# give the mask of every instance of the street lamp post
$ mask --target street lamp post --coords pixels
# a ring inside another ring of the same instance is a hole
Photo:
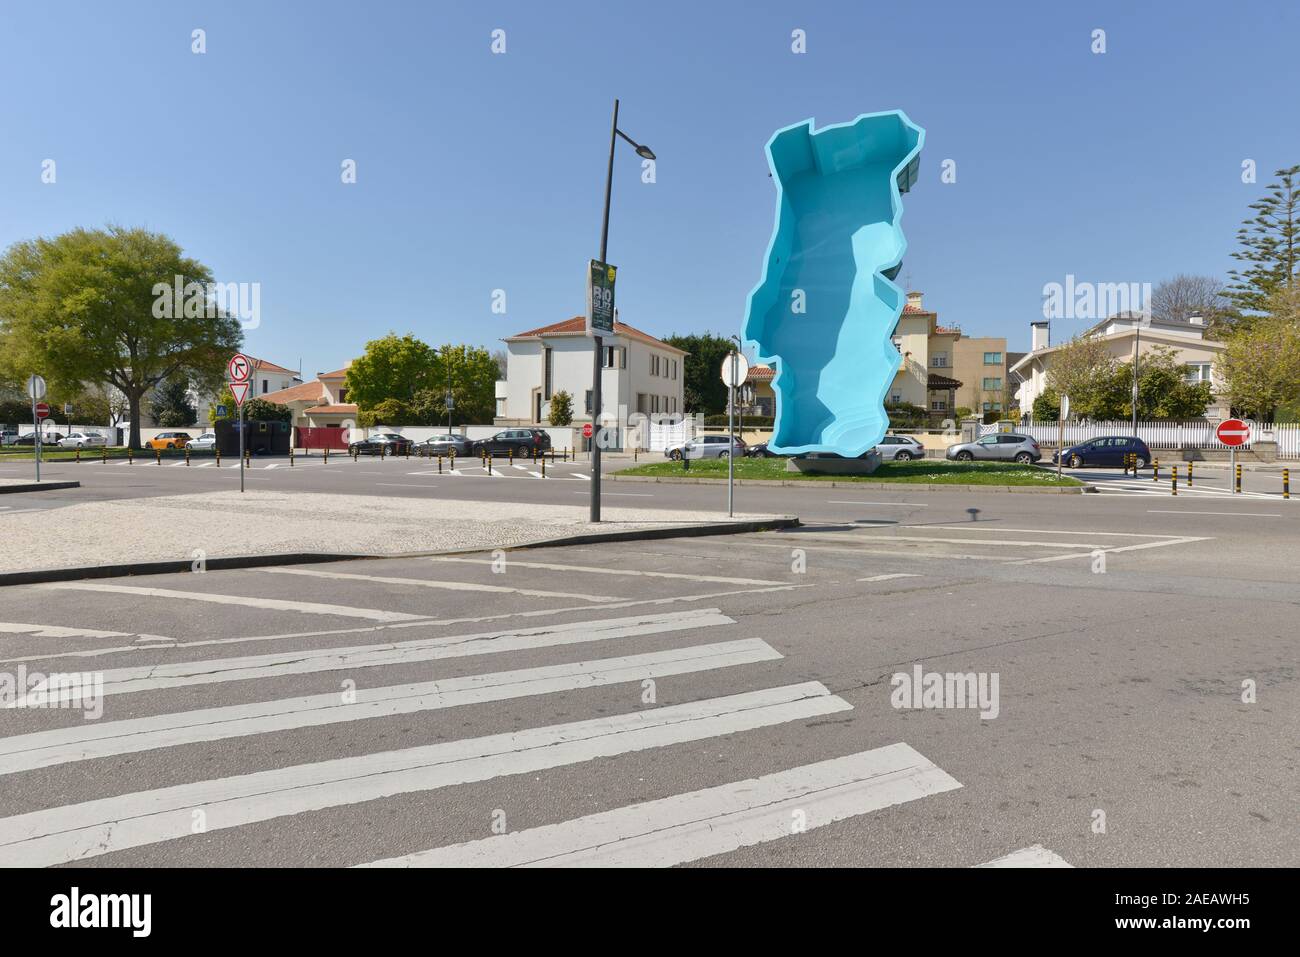
[[[600,520],[600,488],[601,476],[600,453],[600,419],[602,407],[601,397],[603,354],[603,342],[601,336],[593,330],[593,382],[591,412],[592,419],[590,521],[597,524]],[[655,154],[646,146],[637,143],[618,129],[619,101],[616,97],[614,102],[607,170],[599,261],[603,264],[607,263],[607,247],[612,186],[612,175],[617,138],[621,137],[634,147],[637,154],[645,159],[655,160]]]

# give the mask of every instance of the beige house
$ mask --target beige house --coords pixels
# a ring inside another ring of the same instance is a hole
[[[1121,361],[1128,362],[1159,347],[1171,348],[1184,367],[1187,380],[1193,382],[1210,381],[1213,397],[1205,416],[1210,419],[1225,418],[1230,414],[1227,400],[1220,397],[1222,381],[1217,368],[1226,345],[1219,341],[1206,339],[1204,320],[1197,315],[1178,322],[1149,319],[1135,313],[1121,313],[1100,322],[1083,332],[1080,336],[1102,339],[1113,357]],[[1022,380],[1018,387],[1017,398],[1022,417],[1031,414],[1034,400],[1045,391],[1053,355],[1063,344],[1051,345],[1049,323],[1045,320],[1031,322],[1031,351],[1014,363],[1009,372]]]
[[[318,373],[318,379],[258,397],[272,402],[290,407],[293,412],[292,424],[297,427],[355,427],[358,409],[355,404],[347,402],[347,392],[345,381],[347,366],[331,372]]]
[[[939,325],[937,313],[924,307],[922,292],[909,292],[892,339],[902,356],[902,363],[886,396],[889,403],[907,403],[926,409],[936,421],[952,417],[958,407],[968,407],[976,414],[998,415],[1005,411],[1007,374],[1005,337],[965,337],[959,327]]]

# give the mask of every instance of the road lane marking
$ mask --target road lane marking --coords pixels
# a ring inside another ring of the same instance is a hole
[[[865,578],[856,579],[860,582],[878,582],[902,578],[923,577],[918,574],[912,573],[892,573],[888,574],[882,574]]]
[[[759,777],[628,806],[551,825],[443,847],[374,862],[370,867],[463,867],[467,866],[522,867],[667,867],[789,837],[794,833],[791,823],[796,813],[807,830],[962,787],[956,780],[906,744],[901,743]]]
[[[827,504],[840,504],[861,505],[884,506],[917,507],[929,507],[928,504],[920,503],[890,502],[855,501],[841,500],[828,500]]]
[[[36,624],[5,622],[0,622],[0,633],[9,634],[21,634],[39,638],[119,638],[134,637],[136,633],[126,633],[114,631]]]
[[[0,819],[0,856],[10,867],[50,866],[193,835],[193,810],[203,808],[208,832],[324,809],[581,763],[686,742],[703,740],[849,710],[853,707],[817,681],[587,720],[412,748],[337,759],[120,795]]]
[[[583,473],[570,473],[573,475],[582,480],[590,481],[591,479],[590,475]]]
[[[602,490],[602,497],[607,496],[636,497],[654,497],[652,493],[637,493],[615,492],[610,492]],[[588,491],[580,491],[573,491],[573,494],[584,495],[590,495]]]
[[[761,639],[749,638],[635,655],[581,661],[552,666],[464,676],[406,685],[358,689],[356,703],[344,704],[338,691],[317,695],[163,714],[138,719],[84,724],[0,739],[0,775],[96,758],[274,732],[555,693],[717,669],[782,658],[781,654]]]
[[[942,530],[1001,533],[1005,532],[1062,535],[1094,536],[1101,537],[1132,537],[1152,539],[1167,538],[1171,539],[1183,537],[1178,535],[1164,535],[1144,533],[1128,533],[1118,532],[1059,530],[1012,528],[993,528],[969,527],[959,524],[948,526],[931,526],[937,529]],[[972,526],[980,523],[971,523]]]
[[[1067,542],[1042,542],[1030,540],[1017,540],[983,539],[977,541],[955,538],[935,538],[923,536],[888,535],[867,535],[858,533],[852,536],[853,539],[863,539],[877,541],[895,541],[915,543],[956,544],[965,545],[1019,547],[1064,548],[1105,547],[1091,543]]]
[[[1096,546],[1096,550],[1104,551],[1110,554],[1139,550],[1199,542],[1204,541],[1212,541],[1214,537],[1185,537],[1183,538],[1117,547]],[[1021,560],[1012,562],[1012,564],[1020,565],[1061,561],[1076,558],[1089,558],[1093,557],[1093,552],[1085,552],[1065,555],[1059,555],[1042,558]]]
[[[335,572],[313,569],[303,569],[268,567],[261,570],[267,574],[294,575],[340,580],[347,580],[461,591],[517,594],[530,597],[561,598],[598,603],[607,603],[624,600],[619,597],[512,587],[471,582],[445,581]]]
[[[1183,510],[1179,509],[1175,510],[1162,510],[1148,509],[1147,513],[1172,514],[1190,514],[1199,515],[1232,516],[1267,517],[1284,517],[1279,513],[1228,512]]]
[[[703,575],[684,573],[626,569],[507,559],[509,568],[531,568],[566,572],[660,578],[730,584],[765,585],[782,585],[787,583],[771,580]],[[454,556],[435,556],[428,560],[435,562],[486,565],[493,565],[496,560],[467,558]]]
[[[417,662],[616,639],[735,624],[735,620],[714,609],[694,609],[686,612],[662,613],[536,627],[356,646],[288,651],[257,655],[126,667],[102,671],[103,695],[149,691],[171,688]],[[71,700],[72,693],[47,693],[43,682],[30,689],[52,700]],[[7,708],[24,706],[25,698],[3,705]]]
[[[989,561],[999,563],[1012,563],[1016,559],[1003,555],[961,554],[936,554],[917,551],[901,552],[897,549],[874,549],[863,547],[853,547],[826,545],[819,542],[812,542],[807,549],[857,555],[881,555],[904,559],[939,560],[970,560]],[[802,547],[788,544],[749,542],[746,547],[762,547],[782,549],[788,552],[791,547]],[[967,544],[982,545],[984,542],[968,542]]]
[[[1016,851],[988,862],[975,866],[981,868],[1070,868],[1074,867],[1058,855],[1038,844]]]
[[[92,591],[176,600],[197,601],[264,609],[368,619],[378,621],[426,620],[429,616],[379,609],[360,608],[349,606],[268,598],[195,592],[167,589],[84,582],[55,582],[35,586],[43,589]]]

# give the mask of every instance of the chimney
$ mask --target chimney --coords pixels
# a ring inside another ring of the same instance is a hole
[[[1204,317],[1198,314],[1195,314],[1188,317],[1188,321],[1191,325],[1198,326],[1204,326]]]
[[[919,310],[923,309],[923,293],[918,291],[909,291],[907,294],[907,307]]]
[[[1046,321],[1036,321],[1031,323],[1031,352],[1036,352],[1049,347],[1049,323]]]

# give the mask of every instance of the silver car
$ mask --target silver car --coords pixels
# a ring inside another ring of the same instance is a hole
[[[186,442],[185,447],[192,450],[210,450],[215,448],[216,444],[216,436],[215,432],[205,432]]]
[[[899,435],[885,435],[873,449],[880,455],[882,460],[895,460],[904,461],[925,458],[925,446],[917,440],[909,436]]]
[[[965,461],[1013,461],[1027,464],[1039,461],[1042,457],[1041,449],[1036,441],[1032,437],[1011,433],[994,433],[983,437],[974,442],[958,444],[948,448],[946,458],[950,460]]]
[[[665,456],[673,460],[680,460],[684,457],[693,460],[727,457],[733,455],[743,458],[747,445],[739,439],[731,440],[725,435],[702,435],[681,444],[671,446],[665,449]]]

